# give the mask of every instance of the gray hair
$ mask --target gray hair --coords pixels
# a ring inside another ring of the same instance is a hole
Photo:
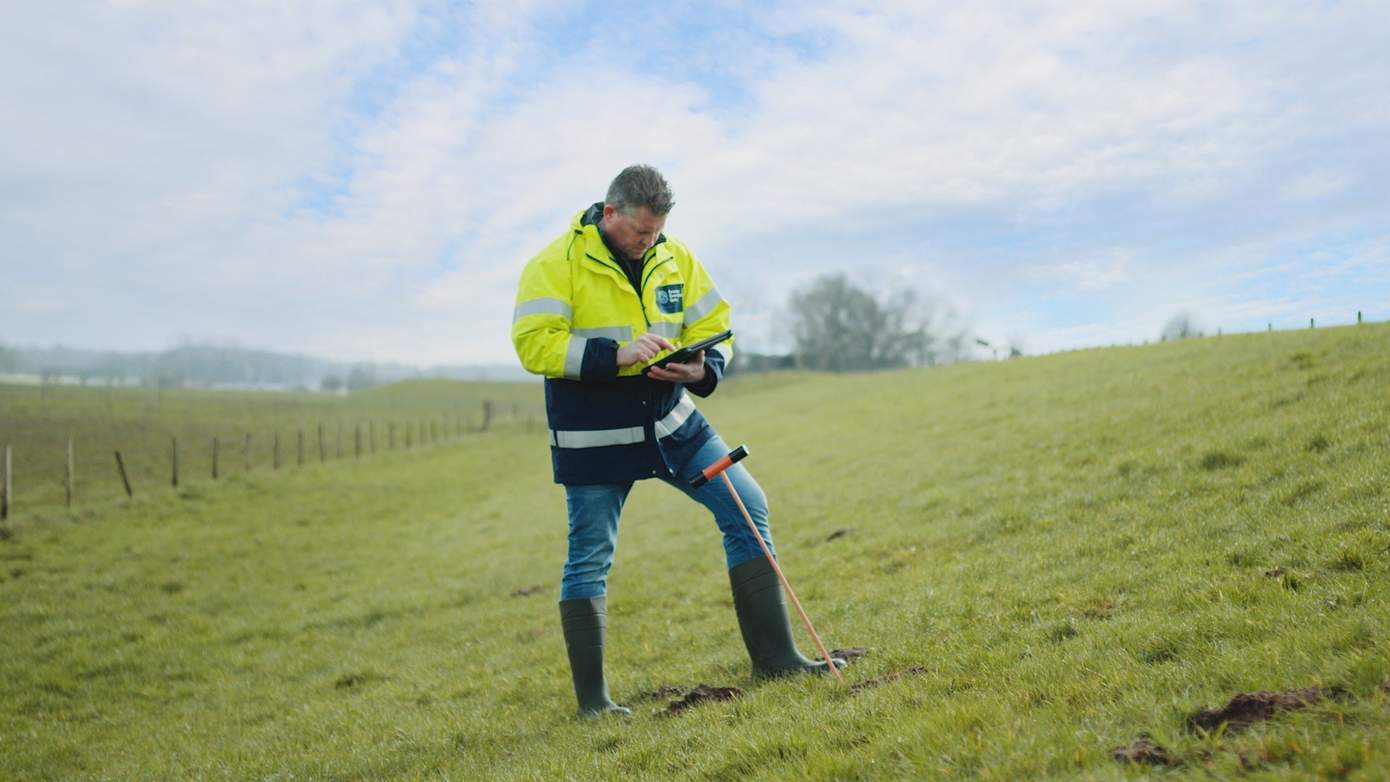
[[[605,203],[613,206],[626,215],[638,208],[645,207],[657,216],[665,216],[670,212],[675,203],[670,187],[662,175],[652,166],[641,164],[630,166],[622,170],[612,182],[607,192]]]

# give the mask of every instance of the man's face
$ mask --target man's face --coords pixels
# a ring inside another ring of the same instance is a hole
[[[646,207],[639,207],[628,213],[624,213],[611,204],[605,204],[603,214],[605,235],[614,248],[629,259],[640,259],[654,245],[664,226],[666,216],[657,216]]]

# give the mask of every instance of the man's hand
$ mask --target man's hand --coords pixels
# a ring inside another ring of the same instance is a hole
[[[640,363],[644,363],[650,360],[663,350],[675,350],[674,346],[664,338],[651,332],[642,335],[629,344],[618,349],[616,357],[616,362],[619,367],[623,368]]]
[[[704,351],[700,351],[686,363],[669,363],[662,367],[652,367],[646,371],[649,378],[677,383],[688,384],[698,383],[704,379],[706,372],[704,361]]]

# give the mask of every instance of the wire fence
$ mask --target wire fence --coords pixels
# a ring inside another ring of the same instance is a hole
[[[56,443],[53,437],[24,437],[24,422],[8,421],[11,437],[19,433],[23,448],[7,441],[0,445],[0,518],[6,520],[18,510],[71,509],[78,504],[180,489],[191,482],[222,480],[236,473],[291,470],[367,459],[391,452],[416,450],[462,441],[500,428],[544,432],[545,414],[533,405],[483,400],[475,415],[454,411],[425,415],[325,421],[292,427],[235,427],[220,423],[185,426],[183,431],[114,424],[87,430],[86,436],[70,435]],[[43,427],[43,420],[28,421],[28,428]]]

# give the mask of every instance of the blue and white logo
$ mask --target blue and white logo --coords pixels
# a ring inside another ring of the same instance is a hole
[[[656,290],[655,295],[657,306],[663,313],[677,313],[683,311],[683,283],[659,286]]]

